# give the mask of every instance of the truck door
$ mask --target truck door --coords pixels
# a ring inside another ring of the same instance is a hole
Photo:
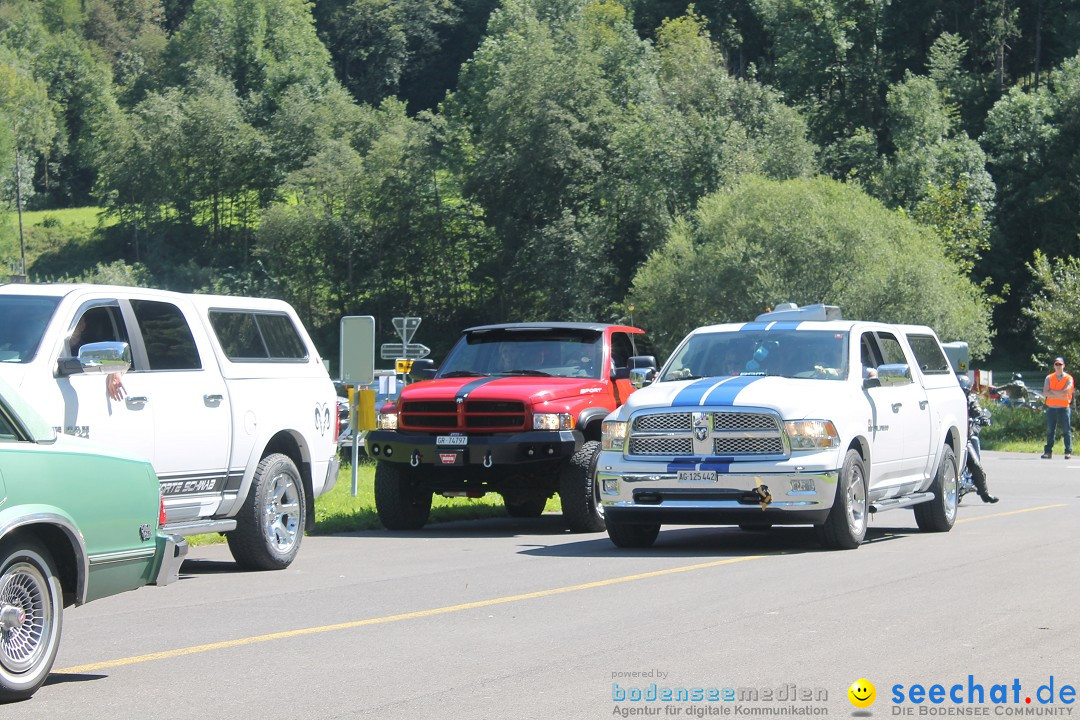
[[[139,331],[141,349],[145,356],[146,370],[127,382],[129,395],[142,397],[153,410],[155,422],[155,445],[154,466],[160,477],[169,523],[209,516],[216,512],[228,481],[227,472],[231,433],[230,399],[212,351],[204,335],[191,333],[194,318],[187,318],[181,308],[171,302],[131,299],[130,306]]]
[[[106,375],[75,373],[57,376],[56,383],[63,400],[63,416],[58,424],[59,430],[67,434],[79,436],[152,459],[155,452],[154,413],[137,395],[115,400],[108,395]],[[79,308],[72,319],[68,332],[69,337],[60,353],[60,357],[76,357],[80,347],[86,343],[113,341],[132,342],[117,298],[90,300]],[[130,373],[123,378],[126,385]]]
[[[919,380],[919,373],[912,357],[907,354],[898,339],[890,333],[878,332],[877,337],[886,364],[907,365],[911,373],[911,381],[888,387],[888,399],[892,428],[902,441],[901,449],[900,475],[905,482],[921,482],[928,459],[930,444],[931,413],[926,392]]]
[[[903,386],[884,385],[864,389],[869,402],[868,435],[872,444],[871,452],[870,487],[892,486],[900,483],[903,472],[903,434],[901,410],[908,401]],[[890,362],[878,341],[878,335],[887,335],[867,332],[860,337],[862,366],[869,370]]]

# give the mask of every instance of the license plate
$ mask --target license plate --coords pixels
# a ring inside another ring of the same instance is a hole
[[[436,441],[436,445],[443,446],[466,446],[467,444],[468,437],[463,435],[452,435],[450,436],[437,436]]]
[[[816,491],[814,478],[797,478],[790,481],[791,492],[814,492]]]
[[[717,483],[717,478],[716,471],[710,470],[679,470],[677,473],[677,481],[681,483]]]

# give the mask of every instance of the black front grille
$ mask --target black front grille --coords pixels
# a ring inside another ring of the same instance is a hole
[[[466,414],[477,413],[514,413],[523,415],[524,411],[524,406],[522,402],[506,401],[474,401],[466,403]]]
[[[486,429],[497,428],[509,428],[518,429],[524,425],[524,415],[502,415],[496,416],[468,415],[466,418],[466,425],[470,428],[482,428]]]
[[[456,402],[438,401],[412,401],[404,403],[402,412],[407,413],[445,413],[456,414]]]
[[[417,427],[447,429],[453,429],[457,427],[457,421],[456,416],[423,415],[409,414],[401,417],[402,424]]]

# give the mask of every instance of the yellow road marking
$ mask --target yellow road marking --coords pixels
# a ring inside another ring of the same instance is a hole
[[[520,601],[547,597],[698,570],[712,568],[767,557],[766,555],[752,555],[678,567],[516,595],[400,614],[274,633],[188,647],[113,660],[75,666],[53,672],[67,674],[82,674],[129,665],[272,641],[413,619],[423,618]]]
[[[173,658],[271,641],[435,616],[515,602],[598,588],[681,573],[718,567],[751,560],[765,558],[769,555],[751,555],[648,572],[522,594],[405,613],[242,638],[70,667],[53,671],[64,674],[84,674],[117,667]],[[957,524],[1063,507],[1067,504],[1055,504],[967,518],[958,520]]]
[[[1037,511],[1058,508],[1067,506],[1067,504],[1055,504],[1050,505],[1027,508],[1011,511],[971,517],[956,521],[956,524],[1003,517]]]

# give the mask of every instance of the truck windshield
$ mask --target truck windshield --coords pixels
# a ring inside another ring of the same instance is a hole
[[[12,295],[0,295],[0,318],[4,318],[0,325],[0,362],[13,363],[28,363],[35,357],[43,335],[60,299],[55,297]]]
[[[783,330],[775,331],[717,332],[695,334],[677,350],[660,381],[672,381],[707,377],[741,375],[764,375],[794,378],[830,379],[837,380],[847,379],[848,370],[847,333],[834,331]]]
[[[459,340],[440,369],[438,377],[506,375],[601,378],[602,332],[584,329],[531,329],[496,329],[469,333]]]

